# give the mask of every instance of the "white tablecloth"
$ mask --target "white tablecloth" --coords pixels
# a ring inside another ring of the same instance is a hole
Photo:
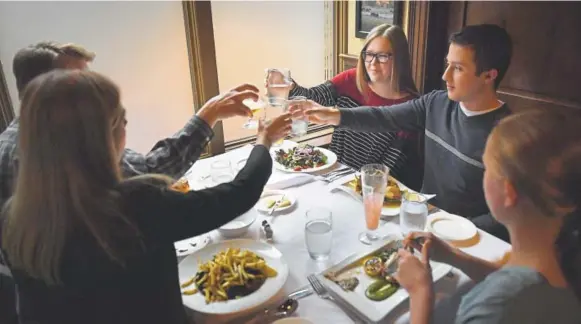
[[[364,246],[358,239],[358,234],[366,229],[362,204],[342,192],[329,192],[329,184],[319,181],[312,181],[303,185],[285,189],[297,198],[297,205],[287,213],[278,215],[273,219],[252,209],[250,213],[257,213],[258,217],[245,237],[255,239],[261,239],[261,223],[264,218],[270,222],[274,233],[274,244],[283,254],[289,266],[290,273],[283,292],[287,294],[308,285],[307,276],[312,273],[321,271],[340,261],[349,255],[360,251]],[[324,207],[333,212],[333,249],[329,260],[323,263],[316,262],[310,258],[306,249],[304,237],[305,212],[311,207]],[[462,295],[471,288],[472,284],[469,278],[459,270],[453,269],[453,276],[446,277],[436,283],[435,288],[437,304],[435,311],[435,323],[451,323]],[[314,294],[299,301],[299,308],[296,315],[307,319],[315,323],[353,323],[338,306]],[[510,245],[480,230],[478,244],[462,249],[468,253],[491,261],[498,260],[510,249]],[[188,178],[192,187],[200,187],[200,177],[208,173],[211,162],[220,159],[229,159],[234,164],[241,158],[246,157],[250,151],[248,146],[222,155],[199,161],[194,165]],[[384,323],[409,323],[409,305],[405,301],[385,318]],[[397,216],[387,221],[382,221],[382,230],[386,232],[399,231],[399,220]],[[205,316],[200,314],[195,314],[196,323],[214,323],[223,322],[225,318]],[[275,170],[271,179],[286,178],[288,174]],[[224,239],[214,230],[211,235],[214,242]]]

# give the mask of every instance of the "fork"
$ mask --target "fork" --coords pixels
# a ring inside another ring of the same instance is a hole
[[[315,176],[315,179],[329,183],[330,183],[342,177],[355,172],[355,171],[350,168],[344,168],[346,169],[342,169],[328,173],[329,174]]]
[[[345,314],[355,323],[359,323],[360,321],[358,317],[353,314],[349,311],[345,309],[332,297],[324,286],[320,282],[316,275],[312,274],[307,277],[307,279],[319,297],[333,302],[342,309]]]

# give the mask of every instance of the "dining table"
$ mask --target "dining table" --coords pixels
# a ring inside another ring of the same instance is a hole
[[[363,204],[344,192],[331,189],[345,181],[345,176],[329,183],[310,175],[285,172],[273,167],[273,172],[266,188],[280,189],[295,197],[296,202],[291,209],[270,216],[253,208],[247,213],[256,213],[257,218],[246,233],[241,238],[266,241],[261,224],[263,220],[267,220],[273,232],[273,239],[268,242],[281,251],[289,269],[289,275],[283,288],[276,300],[302,288],[310,287],[307,276],[314,273],[319,273],[366,247],[358,238],[358,234],[366,230],[366,226]],[[465,273],[453,267],[450,273],[435,283],[435,302],[433,323],[453,323],[455,315],[463,295],[473,287],[474,283]],[[305,244],[305,215],[308,210],[317,207],[324,208],[332,212],[332,249],[329,258],[324,261],[315,261],[310,257]],[[301,317],[315,323],[351,323],[355,322],[345,312],[345,306],[321,298],[314,293],[299,300],[299,307],[293,316]],[[235,173],[242,167],[252,148],[251,144],[221,154],[197,161],[185,175],[193,190],[199,190],[213,185],[208,181],[212,163],[216,161],[229,161]],[[471,255],[491,261],[499,261],[512,249],[509,244],[479,229],[476,238],[458,247]],[[210,315],[198,313],[194,311],[188,312],[196,323],[245,323],[256,313],[264,309],[265,305],[257,305],[256,309],[241,315]],[[384,318],[382,323],[410,323],[409,300],[401,303]],[[401,235],[398,216],[382,217],[378,232],[386,235],[392,233]],[[227,240],[215,230],[207,234],[213,243]],[[297,144],[291,141],[285,140],[281,147],[289,147]],[[198,215],[195,217],[211,217],[211,215]],[[339,162],[333,168],[341,167]],[[324,174],[332,169],[319,172]]]

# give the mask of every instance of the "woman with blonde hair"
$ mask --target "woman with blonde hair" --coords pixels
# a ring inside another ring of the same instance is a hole
[[[508,229],[512,245],[512,251],[507,263],[503,267],[471,256],[451,246],[429,233],[413,233],[406,239],[411,247],[422,251],[423,256],[421,261],[406,250],[401,250],[397,277],[403,287],[410,293],[412,324],[429,323],[434,295],[428,259],[448,263],[463,271],[478,283],[463,299],[457,314],[456,323],[524,323],[531,324],[540,323],[581,324],[581,127],[581,112],[570,108],[557,111],[535,109],[503,119],[489,136],[483,159],[486,169],[483,182],[487,202],[494,217]]]
[[[407,101],[419,95],[411,74],[411,68],[408,44],[404,31],[398,26],[383,24],[371,30],[360,53],[356,68],[344,71],[325,83],[311,88],[305,88],[295,83],[291,86],[290,97],[304,96],[324,106],[335,106],[345,108],[351,108],[361,106],[389,106]],[[381,133],[357,132],[341,128],[335,128],[330,147],[338,156],[340,162],[357,169],[366,164],[373,163],[382,163],[389,167],[392,175],[409,187],[417,190],[421,188],[423,176],[423,151],[420,134],[413,132],[385,132]]]
[[[270,144],[290,132],[290,117],[284,114],[267,126],[260,125],[256,144],[246,164],[233,181],[208,189],[183,193],[168,189],[169,182],[161,176],[122,180],[119,164],[125,145],[125,111],[121,106],[119,89],[110,80],[94,72],[56,70],[36,78],[27,86],[23,95],[19,139],[19,165],[15,194],[6,205],[1,226],[1,248],[18,287],[20,316],[23,323],[186,323],[186,318],[181,299],[174,242],[213,230],[250,209],[257,201],[271,173],[272,161],[269,152]],[[244,99],[258,99],[253,91],[232,92],[210,99],[210,105],[241,105]]]

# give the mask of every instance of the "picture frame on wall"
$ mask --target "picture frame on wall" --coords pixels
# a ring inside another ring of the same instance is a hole
[[[397,25],[401,26],[403,11],[403,1],[383,0],[374,0],[372,1],[356,1],[356,8],[355,13],[356,17],[355,32],[356,37],[365,39],[370,31],[377,26],[386,23],[393,25]]]

